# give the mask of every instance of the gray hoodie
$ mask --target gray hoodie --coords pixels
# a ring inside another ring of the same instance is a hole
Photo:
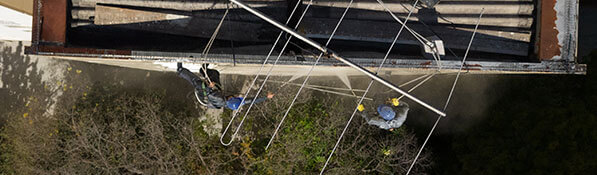
[[[393,120],[388,120],[390,121],[384,119],[375,112],[370,112],[369,115],[374,117],[370,118],[368,117],[366,112],[361,112],[361,116],[366,120],[369,125],[372,125],[377,126],[381,129],[386,129],[386,130],[394,128],[398,128],[402,126],[406,119],[408,114],[409,106],[406,102],[402,102],[397,106],[392,106],[392,107],[396,113],[396,115]]]

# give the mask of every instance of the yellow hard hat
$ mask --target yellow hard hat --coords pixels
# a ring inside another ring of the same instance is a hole
[[[365,110],[363,109],[365,109],[363,104],[359,104],[357,108],[359,112],[360,111],[361,112]]]
[[[398,99],[399,98],[392,98],[391,100],[393,105],[396,106],[398,106],[400,103]]]

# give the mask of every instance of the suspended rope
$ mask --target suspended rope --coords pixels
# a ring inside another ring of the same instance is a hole
[[[338,146],[348,128],[356,113],[358,106],[362,103],[364,98],[367,94],[371,87],[374,81],[372,80],[371,80],[367,88],[359,101],[346,125],[337,141],[320,172],[320,175],[322,175],[330,160]],[[404,23],[401,22],[402,26],[393,41],[385,55],[383,60],[380,64],[376,71],[376,74],[381,70],[386,60],[398,39],[404,28],[407,28],[406,25],[415,7],[419,1],[420,0],[416,0],[407,17]],[[384,6],[382,1],[378,0],[382,6]]]
[[[426,77],[430,75],[431,74],[425,74],[423,75],[418,77],[407,82],[400,85],[399,87],[402,87],[408,85],[417,81]],[[388,92],[392,91],[393,90],[389,90]]]
[[[378,3],[394,18],[397,22],[406,27],[405,27],[414,37],[416,39],[424,46],[428,46],[434,53],[432,55],[437,64],[439,69],[441,70],[441,60],[437,46],[432,42],[427,39],[415,31],[406,26],[406,22],[402,22],[385,4],[382,0],[377,0]],[[409,11],[413,11],[413,10],[416,6],[415,4]]]
[[[220,139],[221,144],[227,146],[231,144],[235,137],[238,133],[243,124],[246,117],[252,107],[254,103],[251,103],[247,111],[241,120],[237,128],[231,137],[230,141],[225,144],[223,140],[230,126],[234,120],[238,113],[238,112],[242,110],[242,105],[238,109],[234,111],[231,119],[229,123],[223,133]],[[258,73],[253,80],[244,97],[247,97],[258,78],[263,68],[267,62],[269,58],[273,52],[277,44],[285,31],[281,31],[269,52],[264,62],[260,68]],[[273,66],[269,70],[264,82],[262,84],[256,96],[260,93],[271,72],[271,71],[281,56],[281,55],[290,41],[290,37],[283,47]],[[311,0],[304,11],[299,20],[295,28],[299,25],[305,15],[311,4],[313,0]],[[286,23],[287,25],[294,15],[296,10],[301,3],[297,3],[294,8],[289,17]],[[244,103],[245,99],[246,98],[242,98],[240,105]]]
[[[426,77],[432,75],[430,74],[426,74],[422,75],[416,78],[404,83],[400,85],[399,86],[399,87],[403,87],[415,82]],[[383,93],[388,93],[394,91],[391,89],[386,91]]]
[[[457,72],[443,73],[436,70],[434,73],[425,74],[409,81],[400,85],[399,87],[402,87],[408,85],[424,78],[433,74],[439,74],[444,75],[457,74]],[[390,90],[385,91],[384,93],[388,93],[394,91],[390,89]]]
[[[289,113],[301,92],[304,87],[309,79],[312,72],[322,57],[324,53],[320,53],[317,59],[308,72],[305,79],[296,94],[281,120],[277,126],[266,147],[265,148],[267,151],[273,141],[285,119]],[[328,46],[344,18],[351,6],[353,2],[353,0],[351,0],[345,10],[326,43],[324,47]],[[355,94],[352,95],[356,96]],[[363,97],[361,98],[364,98],[364,94]]]
[[[363,92],[366,90],[357,89],[353,89],[343,88],[333,87],[317,85],[313,85],[309,84],[311,85],[306,85],[306,87],[313,87],[327,89],[335,90],[346,91],[352,91],[350,90],[357,92]],[[270,82],[282,83],[281,87],[282,86],[285,86],[287,84],[296,85],[300,86],[302,84],[287,82],[283,81],[267,80]]]
[[[290,36],[285,44],[282,49],[278,56],[274,62],[274,64],[270,68],[263,82],[257,92],[256,97],[259,96],[260,92],[261,92],[270,76],[273,69],[277,63],[281,56],[285,50],[289,43],[292,38],[292,36]],[[255,103],[251,103],[248,108],[243,117],[241,120],[241,122],[234,135],[238,132],[242,125],[242,124],[250,111],[252,108],[254,104]],[[312,4],[312,0],[311,0],[306,7],[305,10],[301,16],[299,20],[294,28],[296,30],[298,27],[309,8]]]
[[[444,107],[444,111],[446,110],[450,101],[457,83],[463,68],[471,46],[475,36],[481,19],[483,15],[485,9],[483,8],[480,13],[479,17],[472,35],[467,48],[459,69],[455,79],[452,85],[449,95],[447,99]],[[433,132],[437,126],[442,117],[438,115],[438,118],[435,123],[418,152],[407,172],[407,175],[409,174],[416,163],[417,160],[420,155]]]
[[[437,72],[434,73],[430,75],[422,81],[417,84],[407,91],[409,92],[409,93],[413,91],[426,82],[436,75]],[[405,95],[401,95],[398,99],[399,100],[401,100],[404,96]]]
[[[206,59],[212,46],[215,39],[216,38],[225,19],[228,14],[229,10],[229,5],[228,3],[226,10],[219,23],[212,35],[206,46],[203,51],[202,54],[204,60]],[[207,73],[207,67],[203,67],[203,64],[201,69],[203,70],[205,76],[211,85],[212,82]]]
[[[445,116],[445,113],[434,107],[428,104],[414,96],[399,88],[392,83],[382,78],[376,74],[366,69],[352,61],[342,57],[332,50],[320,44],[288,27],[285,25],[278,22],[270,17],[255,9],[250,7],[246,4],[239,0],[229,0],[238,5],[253,14],[273,25],[285,31],[309,45],[325,53],[327,57],[335,59],[357,70],[376,81],[385,86],[394,90],[399,93],[404,94],[408,98],[422,106],[440,115]]]
[[[399,23],[403,26],[406,26],[405,28],[423,45],[427,45],[431,47],[433,45],[431,45],[432,43],[424,37],[415,31],[411,29],[407,26],[406,25],[406,21],[404,22],[399,19],[385,4],[382,0],[377,0],[377,1],[392,17]],[[415,6],[413,6],[409,12],[413,10]]]
[[[202,53],[205,58],[206,56],[209,52],[213,43],[214,42],[217,35],[218,34],[221,27],[226,17],[229,12],[229,6],[228,4],[225,12],[218,25],[209,40],[208,43],[204,49]]]
[[[338,92],[326,89],[323,88],[335,89],[334,90],[350,91],[350,89],[339,88],[331,87],[319,86],[309,85],[305,85],[307,86],[303,86],[306,88],[323,92],[329,93],[346,96],[350,97],[361,98],[361,96],[357,96],[353,94],[350,94]],[[301,86],[301,84],[295,83],[291,83],[280,81],[269,80],[267,81],[275,83],[288,84],[297,86]],[[371,98],[364,98],[367,100],[374,100]],[[365,91],[363,90],[358,90],[363,92]],[[262,79],[261,81],[263,81]],[[284,86],[283,84],[282,86]]]

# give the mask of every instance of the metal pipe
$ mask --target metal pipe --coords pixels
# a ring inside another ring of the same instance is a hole
[[[334,53],[333,53],[329,56],[331,56],[344,63],[360,71],[373,79],[386,86],[394,90],[408,98],[436,113],[441,116],[445,117],[446,115],[445,113],[426,103],[417,98],[402,90],[393,84],[382,78],[371,72],[356,64],[349,60],[344,59],[338,56]]]
[[[264,20],[281,29],[303,41],[306,42],[321,51],[325,53],[327,52],[327,48],[326,48],[314,41],[304,36],[297,33],[292,29],[283,24],[280,23],[268,16],[250,7],[243,2],[238,0],[229,0],[232,2],[238,5],[244,9]]]
[[[382,84],[394,90],[421,105],[436,113],[441,116],[446,116],[445,113],[426,103],[413,96],[402,90],[396,86],[373,73],[358,65],[349,60],[342,58],[332,51],[316,42],[296,32],[285,25],[280,23],[266,15],[250,7],[241,1],[237,0],[229,0],[238,5],[253,14],[290,34],[303,41],[334,58],[362,72],[366,75],[377,81]]]
[[[229,123],[222,134],[220,138],[220,142],[225,146],[227,146],[231,144],[238,133],[248,114],[254,103],[249,104],[249,110],[247,111],[239,124],[239,125],[231,137],[230,141],[226,143],[225,144],[223,140],[226,134],[238,113],[238,112],[242,110],[242,104],[238,109],[233,111],[232,117]],[[261,73],[262,68],[263,69],[269,58],[273,52],[277,44],[282,36],[284,32],[282,31],[281,31],[269,52],[260,68],[259,69],[259,73],[256,75],[247,91],[246,92],[244,96],[245,97],[247,97],[258,78]],[[293,16],[297,9],[301,3],[297,3],[289,16]],[[273,67],[272,65],[266,77],[266,80],[270,74]],[[287,45],[290,40],[288,40],[282,49],[283,50],[285,49]],[[274,66],[278,61],[280,57],[279,55],[275,61]],[[301,15],[301,20],[302,18],[308,9],[305,9],[302,16]],[[263,83],[262,86],[259,90],[256,96],[261,92],[261,88],[263,87]],[[290,22],[291,18],[289,18],[286,23],[287,24]],[[241,100],[241,104],[244,103],[244,97],[243,100]]]

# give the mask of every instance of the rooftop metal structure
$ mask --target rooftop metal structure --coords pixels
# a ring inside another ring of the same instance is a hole
[[[86,58],[97,57],[108,59],[202,62],[243,65],[253,65],[261,63],[275,38],[278,28],[262,20],[237,6],[230,6],[229,1],[197,0],[159,1],[139,0],[36,0],[34,4],[33,45],[27,51],[32,54],[67,56]],[[471,48],[471,55],[464,68],[471,73],[516,73],[585,74],[586,65],[576,62],[578,0],[549,0],[545,1],[529,0],[442,0],[436,6],[417,5],[414,9],[408,28],[418,32],[424,38],[439,37],[446,48],[445,55],[441,55],[443,71],[454,72],[459,68],[458,56],[465,52],[467,43],[466,36],[470,35],[476,21],[475,15],[482,8],[486,9],[485,17],[479,26],[478,43]],[[387,10],[380,6],[373,0],[357,0],[336,33],[331,49],[357,64],[367,68],[377,67],[383,58],[385,48],[393,41],[393,30],[401,26],[395,19],[404,20],[414,1],[408,0],[387,1]],[[323,43],[331,34],[331,29],[349,1],[326,0],[313,2],[312,10],[306,13],[304,21],[297,30],[311,40]],[[405,71],[417,74],[434,68],[437,61],[424,57],[423,47],[414,35],[404,34],[397,41],[397,47],[401,48],[389,54],[390,63],[383,66],[400,75]],[[312,65],[317,57],[317,50],[300,41],[292,40],[288,51],[282,54],[279,65],[300,66]],[[286,0],[253,0],[246,3],[278,21],[285,21],[290,11]],[[227,8],[230,10],[207,58],[201,52]],[[324,59],[317,63],[321,66],[341,67],[346,65],[335,60]],[[394,16],[388,15],[387,11],[393,11]]]

